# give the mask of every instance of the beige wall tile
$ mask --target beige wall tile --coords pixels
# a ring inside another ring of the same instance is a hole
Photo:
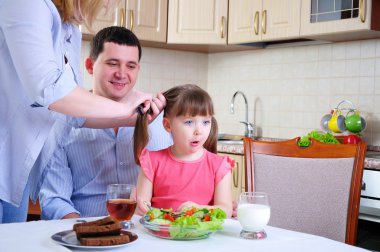
[[[237,52],[206,54],[150,48],[143,48],[140,74],[137,85],[139,89],[151,92],[157,92],[165,90],[173,86],[188,83],[195,83],[206,89],[213,98],[220,132],[236,134],[244,134],[244,125],[238,122],[244,120],[244,103],[242,97],[237,97],[235,103],[235,114],[230,114],[229,109],[232,96],[239,89],[246,94],[249,104],[249,120],[257,125],[257,135],[266,137],[289,138],[305,135],[311,130],[319,129],[320,118],[334,108],[343,100],[350,100],[368,121],[368,127],[363,133],[363,137],[369,144],[380,145],[380,39],[369,40],[294,47],[277,48]],[[87,88],[91,88],[91,77],[83,71],[84,81]],[[88,42],[83,42],[82,53],[83,61],[88,51]]]

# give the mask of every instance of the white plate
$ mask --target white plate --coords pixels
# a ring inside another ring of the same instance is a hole
[[[131,242],[123,244],[107,246],[82,246],[76,236],[76,233],[72,230],[67,230],[65,231],[59,232],[51,236],[52,239],[59,244],[69,247],[85,249],[98,249],[96,250],[103,249],[107,249],[116,248],[128,245],[135,242],[138,238],[138,237],[135,233],[131,232],[133,239]]]

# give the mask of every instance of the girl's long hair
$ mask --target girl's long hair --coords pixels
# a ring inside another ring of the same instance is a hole
[[[195,116],[199,115],[206,116],[211,116],[211,130],[209,136],[204,145],[204,148],[211,152],[216,153],[217,151],[217,142],[218,128],[216,119],[214,117],[214,110],[212,100],[208,93],[196,85],[192,84],[184,84],[186,85],[177,86],[170,89],[163,93],[167,103],[164,109],[164,117],[191,116]],[[138,115],[134,131],[134,154],[135,162],[140,166],[139,158],[142,151],[148,143],[149,139],[147,113],[143,115]]]

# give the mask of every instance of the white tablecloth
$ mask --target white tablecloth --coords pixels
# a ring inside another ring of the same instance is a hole
[[[353,252],[368,251],[363,249],[321,237],[267,226],[266,230],[268,237],[262,240],[245,240],[239,237],[241,227],[238,221],[229,219],[225,221],[224,229],[206,239],[190,241],[175,241],[162,239],[154,237],[146,233],[142,225],[138,222],[139,216],[133,216],[135,227],[132,231],[138,235],[138,240],[131,244],[121,247],[112,249],[112,251],[125,251],[180,252],[224,251],[233,252],[251,251],[256,252],[274,251],[289,252],[299,251],[316,252]],[[84,251],[79,249],[70,249],[54,242],[50,237],[55,233],[71,229],[76,220],[72,219],[69,220],[43,221],[8,224],[0,224],[0,252],[12,251],[10,252],[19,251],[25,252],[34,251],[42,252],[47,251]]]

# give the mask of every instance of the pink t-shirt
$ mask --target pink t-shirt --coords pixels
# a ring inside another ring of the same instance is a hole
[[[216,186],[228,172],[231,172],[235,162],[227,156],[219,156],[205,150],[203,155],[200,159],[193,161],[183,161],[175,158],[172,154],[169,148],[158,151],[149,151],[144,149],[140,157],[141,166],[142,170],[146,176],[153,184],[153,190],[151,202],[153,207],[162,208],[172,208],[175,210],[183,203],[187,201],[192,201],[201,205],[213,205],[214,191]]]

